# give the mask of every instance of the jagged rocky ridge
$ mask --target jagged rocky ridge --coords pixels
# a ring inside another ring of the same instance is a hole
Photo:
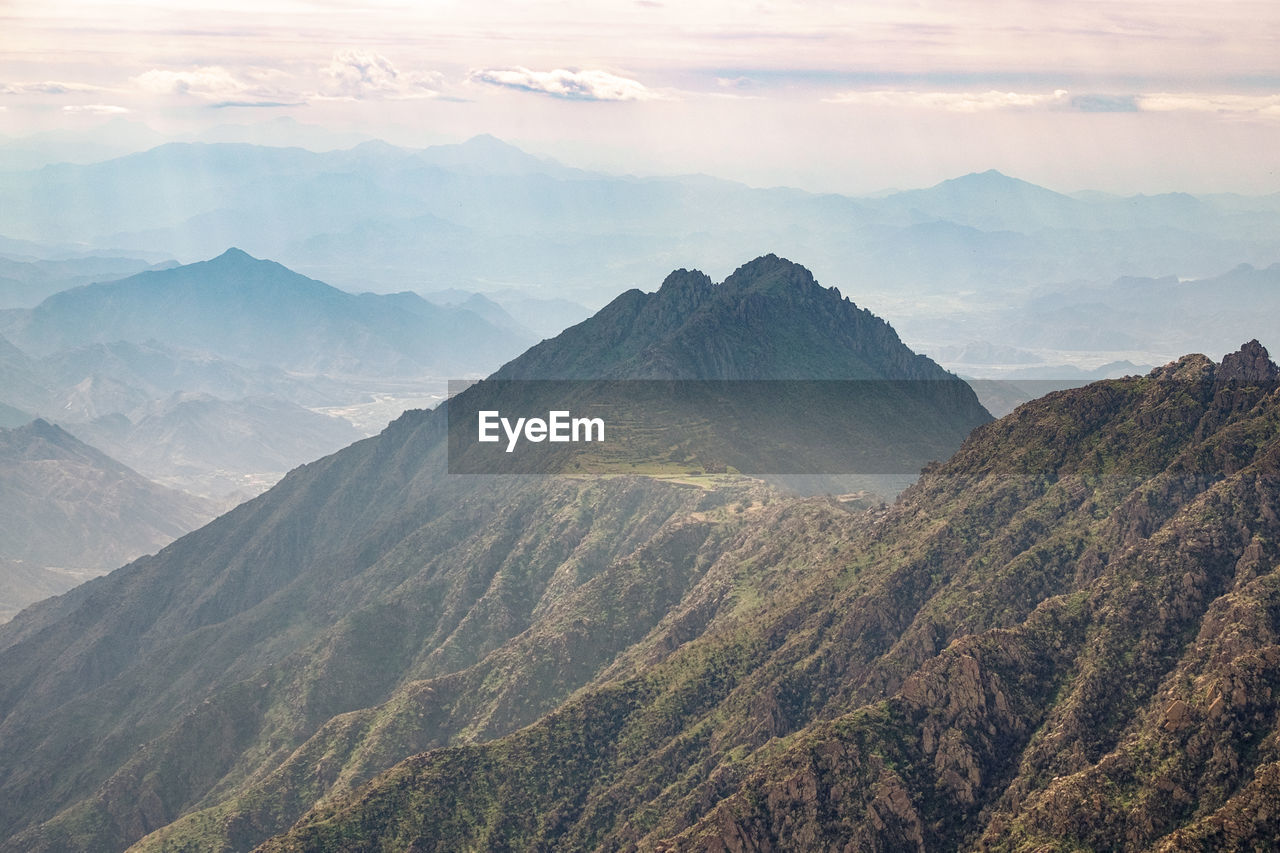
[[[497,379],[828,379],[955,380],[954,376],[926,357],[911,352],[888,323],[843,297],[836,288],[822,287],[805,267],[771,254],[746,263],[718,285],[700,271],[678,270],[669,274],[658,291],[649,294],[634,289],[621,294],[593,317],[534,347],[493,374]]]
[[[796,850],[1266,849],[1280,833],[1280,413],[1275,367],[1255,341],[1218,363],[1190,355],[1145,377],[1106,381],[1045,397],[974,433],[952,460],[933,468],[886,513],[856,514],[822,498],[763,507],[661,623],[581,692],[533,726],[487,744],[460,745],[411,757],[353,793],[322,804],[263,851],[333,849]]]

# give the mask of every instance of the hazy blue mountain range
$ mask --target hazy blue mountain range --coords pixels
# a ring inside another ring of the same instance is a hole
[[[367,434],[319,409],[336,411],[376,430],[400,413],[395,399],[419,400],[444,390],[446,379],[493,369],[537,338],[498,305],[478,294],[468,294],[461,304],[440,306],[413,294],[350,294],[232,249],[207,262],[148,271],[119,280],[75,287],[50,296],[34,308],[0,312],[0,324],[23,348],[0,338],[0,402],[16,410],[10,421],[30,413],[63,423],[81,438],[164,483],[221,500],[255,494],[292,467],[331,452]]]
[[[908,317],[898,324],[903,334],[928,353],[957,372],[989,378],[1095,378],[1108,363],[1151,364],[1178,350],[1179,343],[1195,339],[1209,352],[1228,352],[1242,334],[1275,341],[1280,335],[1280,263],[1259,267],[1243,264],[1205,278],[1182,279],[1175,277],[1123,277],[1105,282],[1082,281],[1044,286],[967,313],[937,310]],[[1016,362],[1029,354],[1040,362],[1034,367]],[[965,346],[942,343],[949,340],[965,340]],[[996,360],[991,354],[1001,351],[1010,357]],[[1009,347],[1024,353],[1014,357]],[[1062,360],[1076,358],[1080,364]]]
[[[128,409],[98,403],[92,395],[92,384],[97,381],[129,387],[135,396],[143,400],[157,400],[178,392],[202,393],[226,399],[270,395],[308,406],[334,405],[350,398],[352,390],[339,380],[290,374],[280,367],[265,365],[246,366],[207,352],[180,349],[151,340],[139,343],[120,341],[87,345],[59,351],[34,361],[34,368],[48,386],[59,390],[58,398],[61,409],[73,420],[91,419],[100,415]]]
[[[252,496],[272,484],[292,468],[335,451],[365,436],[346,420],[321,414],[275,397],[259,397],[225,400],[206,394],[179,392],[161,400],[145,403],[124,413],[107,414],[86,423],[66,424],[66,428],[82,440],[102,450],[158,482],[193,493],[221,499]]]
[[[173,261],[155,264],[140,259],[108,256],[90,256],[42,260],[20,260],[16,258],[0,256],[0,308],[16,308],[33,307],[45,298],[57,292],[93,282],[114,280],[149,269],[163,269],[178,265]]]
[[[1060,194],[993,171],[959,177],[930,188],[865,199],[781,188],[759,189],[703,176],[638,178],[581,171],[530,155],[484,135],[461,144],[414,150],[373,142],[324,153],[235,143],[173,143],[93,165],[59,165],[0,175],[0,233],[10,238],[165,251],[185,261],[212,256],[232,244],[348,289],[435,291],[451,287],[487,292],[511,288],[539,298],[565,298],[597,307],[627,287],[644,286],[677,266],[696,266],[720,277],[765,246],[790,257],[806,257],[822,279],[842,281],[862,294],[891,293],[907,284],[917,293],[1001,293],[1054,282],[1111,280],[1121,275],[1205,277],[1244,262],[1266,267],[1280,254],[1280,205],[1268,197],[1168,195],[1116,197],[1098,193]]]
[[[27,604],[63,591],[91,576],[102,574],[145,553],[156,551],[176,538],[209,520],[214,514],[213,503],[160,486],[46,421],[36,420],[24,426],[0,430],[0,544],[0,618],[7,619]]]
[[[291,271],[275,262],[257,260],[233,248],[211,260],[166,270],[145,272],[119,281],[88,285],[53,295],[29,311],[10,311],[0,315],[7,337],[30,354],[41,355],[90,343],[157,341],[174,347],[211,352],[223,358],[275,366],[304,373],[353,374],[462,374],[485,364],[497,365],[529,343],[464,309],[441,308],[409,293],[380,295],[347,293]]]
[[[464,477],[445,474],[445,410],[407,412],[380,434],[290,472],[279,484],[159,553],[22,613],[0,632],[0,826],[6,850],[120,849],[198,808],[192,819],[235,849],[245,849],[284,829],[320,797],[366,779],[413,751],[465,739],[489,739],[531,723],[600,674],[657,626],[782,495],[758,482],[716,479]],[[747,264],[720,286],[695,271],[674,272],[656,294],[624,293],[612,307],[507,365],[512,372],[542,365],[593,366],[598,376],[658,370],[722,378],[789,376],[815,362],[805,351],[844,356],[842,369],[938,376],[966,401],[974,424],[989,420],[966,385],[905,348],[887,325],[815,282],[806,269],[771,256]],[[704,601],[708,617],[729,604],[725,586]],[[624,314],[640,302],[653,323]],[[676,631],[700,632],[697,616]]]

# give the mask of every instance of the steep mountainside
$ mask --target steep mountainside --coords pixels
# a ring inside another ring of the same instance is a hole
[[[1280,831],[1280,511],[1280,403],[1276,368],[1255,341],[1219,364],[1191,355],[1141,378],[1108,381],[1049,395],[976,432],[951,460],[932,469],[890,510],[855,516],[826,499],[785,502],[763,509],[660,624],[588,687],[535,725],[493,742],[432,750],[402,763],[359,790],[320,806],[263,851],[334,849],[808,850],[1267,849]]]
[[[299,275],[274,262],[258,260],[235,248],[211,260],[165,270],[145,272],[119,281],[84,286],[53,295],[29,311],[4,312],[3,323],[13,341],[33,356],[91,343],[155,341],[184,349],[214,352],[224,357],[299,371],[374,375],[467,372],[490,369],[532,342],[498,328],[466,309],[438,307],[413,294],[352,294]]]
[[[293,471],[274,488],[152,556],[27,611],[0,631],[0,831],[4,850],[118,850],[171,823],[193,849],[247,849],[288,827],[320,798],[359,784],[413,752],[448,744],[492,739],[532,723],[613,664],[617,656],[650,633],[690,591],[780,495],[755,481],[687,482],[639,477],[577,478],[464,477],[446,475],[445,412],[408,412],[379,435]],[[826,294],[795,266],[765,258],[762,265],[793,272],[767,281],[775,326],[817,342],[839,322],[862,322],[858,309],[831,318],[810,310],[807,293]],[[730,376],[756,375],[785,377],[797,369],[792,340],[721,363]],[[753,294],[731,290],[692,317],[714,319],[707,332],[737,344]],[[618,357],[566,333],[558,341],[576,359],[608,369]],[[897,340],[886,327],[868,343],[852,332],[839,339],[862,348],[841,363],[871,362],[869,343]],[[978,421],[988,420],[966,385],[949,378]],[[883,364],[932,365],[889,347]],[[642,352],[645,327],[637,325],[628,339]],[[648,333],[657,353],[668,339],[655,327]],[[696,613],[678,632],[700,631]],[[555,346],[540,351],[555,362]]]
[[[198,498],[161,487],[53,425],[40,419],[25,426],[0,431],[0,548],[6,594],[0,600],[0,610],[8,616],[21,607],[47,595],[65,590],[88,574],[100,574],[165,545],[209,520],[214,515],[214,506]]]

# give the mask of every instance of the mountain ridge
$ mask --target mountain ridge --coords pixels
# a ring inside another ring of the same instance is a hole
[[[265,363],[306,372],[353,373],[473,370],[477,364],[495,364],[521,346],[521,337],[506,329],[499,329],[468,310],[435,306],[414,294],[352,294],[294,272],[273,261],[257,259],[233,247],[210,260],[164,270],[147,271],[121,280],[81,286],[49,297],[30,311],[9,311],[0,316],[17,345],[37,355],[72,346],[125,340],[139,343],[154,340],[185,349],[212,350],[226,358]],[[463,340],[467,342],[466,357],[456,355]]]
[[[591,318],[534,347],[495,372],[496,379],[676,378],[757,379],[955,379],[926,357],[911,353],[885,321],[860,308],[834,288],[823,288],[805,267],[769,253],[741,266],[717,286],[705,273],[682,269],[669,273],[656,293],[647,294],[635,289],[624,292]]]
[[[1212,840],[1246,849],[1274,838],[1275,750],[1280,631],[1274,623],[1280,565],[1280,400],[1263,347],[1252,341],[1219,363],[1190,355],[1146,375],[1051,394],[977,430],[952,459],[932,468],[889,510],[859,520],[818,499],[780,505],[752,523],[770,567],[755,577],[739,575],[744,608],[697,619],[693,634],[675,631],[697,594],[617,667],[535,725],[493,741],[425,752],[326,802],[260,850],[496,847],[705,851],[788,849],[1026,849],[1075,845],[1207,850]]]
[[[1,608],[6,618],[45,595],[63,592],[88,577],[100,575],[142,555],[158,549],[214,517],[214,503],[157,484],[44,419],[35,419],[20,427],[0,430],[0,507],[7,522],[0,534]]]
[[[657,623],[711,567],[722,544],[740,536],[778,492],[751,480],[697,484],[644,477],[566,478],[448,477],[445,411],[408,411],[378,435],[290,472],[277,486],[150,557],[22,613],[0,631],[0,766],[12,768],[0,782],[0,849],[47,850],[121,848],[218,798],[241,817],[223,825],[242,847],[278,832],[335,784],[363,779],[400,757],[396,743],[446,744],[473,736],[493,737],[532,722],[596,675]],[[751,351],[762,374],[795,367],[789,349]],[[343,775],[314,774],[305,757],[332,751]],[[559,345],[602,366],[604,356],[565,332]],[[49,776],[41,768],[75,764],[75,770]],[[724,312],[718,327],[727,336],[734,313]],[[670,281],[663,304],[680,290]]]

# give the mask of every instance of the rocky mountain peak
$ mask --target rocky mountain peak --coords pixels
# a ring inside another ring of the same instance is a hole
[[[725,280],[722,286],[729,291],[758,291],[802,293],[828,290],[817,283],[811,271],[799,264],[772,254],[766,254],[741,266]]]
[[[1223,382],[1258,383],[1275,382],[1280,374],[1280,370],[1270,358],[1267,350],[1258,340],[1254,339],[1244,344],[1237,352],[1226,355],[1218,369],[1216,378]]]

